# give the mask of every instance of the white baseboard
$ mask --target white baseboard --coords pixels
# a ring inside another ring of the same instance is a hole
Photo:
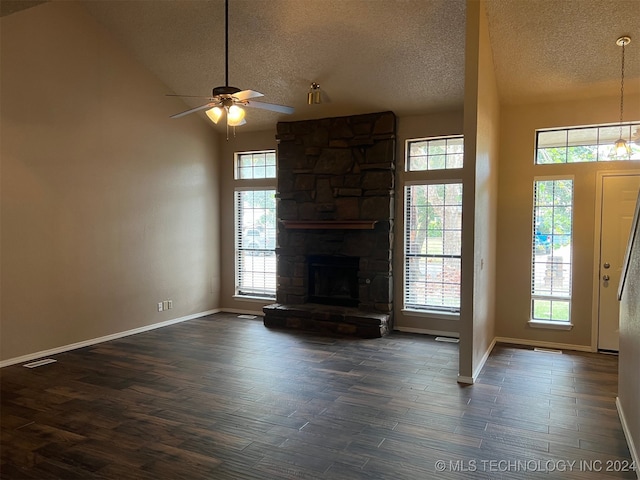
[[[221,312],[220,308],[206,311],[177,318],[129,330],[108,335],[58,347],[8,359],[0,362],[0,368],[33,360],[93,345],[144,332],[186,321]]]
[[[477,378],[481,372],[495,345],[497,341],[496,338],[494,338],[487,349],[483,356],[478,365],[475,369],[471,377],[458,374],[457,381],[458,383],[469,384],[474,384]]]
[[[458,375],[457,378],[457,382],[460,383],[464,384],[473,385],[475,381],[473,377]]]
[[[496,338],[494,338],[487,349],[475,370],[473,374],[473,377],[474,381],[476,380],[484,366],[492,351],[495,346],[496,342]]]
[[[633,462],[636,467],[636,477],[640,480],[640,453],[636,448],[632,435],[625,417],[623,409],[618,396],[616,398],[616,405],[619,417],[628,447],[631,454],[631,458]]]
[[[580,345],[559,343],[555,342],[537,341],[533,340],[502,337],[496,337],[495,342],[498,343],[506,343],[524,346],[540,347],[544,348],[564,350],[568,350],[589,352],[593,351],[590,345]]]
[[[394,330],[402,332],[411,333],[423,334],[427,335],[440,336],[444,336],[448,337],[459,338],[459,332],[450,332],[446,331],[434,330],[419,328],[398,326],[394,326]]]
[[[491,353],[498,339],[494,338],[482,358],[471,377],[460,375],[457,376],[457,382],[465,384],[473,384],[480,373]],[[424,329],[409,327],[397,327],[393,330],[410,333],[426,334],[431,335],[452,337],[455,338],[459,338],[459,333]]]

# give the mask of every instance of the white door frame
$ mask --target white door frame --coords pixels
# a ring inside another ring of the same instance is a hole
[[[617,176],[638,176],[639,172],[632,170],[620,170],[600,171],[596,172],[595,196],[594,241],[593,266],[593,284],[592,307],[591,349],[592,352],[598,352],[598,347],[599,308],[600,280],[599,270],[600,268],[600,247],[602,204],[602,199],[603,181],[604,177]]]

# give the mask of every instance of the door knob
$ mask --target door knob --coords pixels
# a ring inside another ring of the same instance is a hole
[[[606,264],[605,262],[603,266],[605,269],[609,269],[610,267],[610,263],[606,262]]]
[[[603,277],[603,281],[607,282],[607,281],[611,280],[610,279],[609,275],[604,275]]]

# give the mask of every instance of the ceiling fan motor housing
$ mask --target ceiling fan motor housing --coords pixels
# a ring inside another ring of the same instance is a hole
[[[213,97],[223,95],[232,95],[239,92],[240,90],[239,88],[230,86],[221,86],[213,88],[212,95]]]

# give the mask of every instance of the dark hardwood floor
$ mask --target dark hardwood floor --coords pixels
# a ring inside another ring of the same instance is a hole
[[[566,352],[560,355],[501,345],[496,346],[476,384],[467,387],[456,384],[458,345],[433,341],[433,337],[398,333],[379,339],[329,338],[265,328],[260,320],[244,320],[230,314],[218,314],[54,356],[58,362],[30,370],[18,365],[1,369],[1,479],[411,479],[452,478],[503,479],[553,478],[572,479],[635,478],[635,472],[619,471],[631,461],[615,406],[617,383],[617,356]]]

